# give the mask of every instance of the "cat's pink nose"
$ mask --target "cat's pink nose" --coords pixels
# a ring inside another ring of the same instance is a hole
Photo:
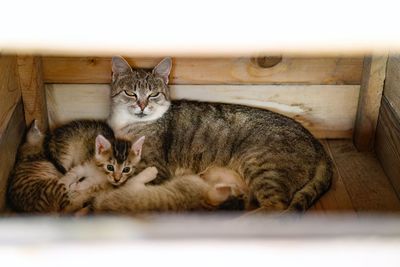
[[[146,107],[146,103],[143,102],[139,102],[138,104],[142,112]]]
[[[119,182],[121,180],[121,176],[114,176],[114,180],[115,182]]]

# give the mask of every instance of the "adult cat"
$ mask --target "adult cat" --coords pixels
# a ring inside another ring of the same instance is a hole
[[[275,211],[294,210],[303,211],[310,207],[330,186],[332,176],[331,163],[322,146],[307,130],[294,120],[274,112],[244,106],[215,103],[205,103],[193,101],[171,101],[168,84],[168,79],[172,64],[171,58],[165,58],[153,70],[133,69],[122,57],[112,57],[111,112],[108,121],[116,134],[132,140],[144,135],[147,139],[142,157],[143,166],[156,166],[159,172],[155,185],[175,176],[183,170],[190,173],[200,173],[212,167],[222,167],[234,172],[241,177],[247,186],[248,194],[246,201],[246,208],[254,206],[259,207],[259,211]]]

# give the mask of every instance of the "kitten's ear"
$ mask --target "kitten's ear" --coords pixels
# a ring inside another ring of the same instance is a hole
[[[39,143],[40,141],[43,137],[43,135],[40,129],[39,129],[37,120],[34,120],[31,125],[27,133],[27,134],[26,138],[28,143],[32,144]]]
[[[111,145],[110,141],[107,140],[103,135],[99,134],[96,138],[95,143],[95,151],[96,155],[98,155],[107,150],[111,149]]]
[[[132,70],[130,66],[126,60],[123,57],[119,56],[116,56],[112,57],[112,76],[113,82],[119,74],[132,72]]]
[[[169,81],[169,76],[172,66],[172,59],[169,57],[165,57],[153,70],[153,74],[160,76],[164,81],[167,85]]]
[[[136,142],[132,144],[131,150],[136,154],[134,155],[136,155],[140,157],[141,155],[143,144],[145,140],[145,136],[140,137]]]
[[[37,120],[35,118],[31,124],[30,128],[29,129],[29,133],[37,135],[41,135],[42,133],[40,129],[39,128]]]
[[[214,187],[208,192],[208,196],[210,203],[216,206],[221,204],[229,198],[232,194],[232,185],[228,184],[221,183],[214,185]]]

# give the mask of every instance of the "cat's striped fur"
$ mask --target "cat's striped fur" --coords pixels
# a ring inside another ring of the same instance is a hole
[[[151,71],[138,70],[132,69],[122,58],[113,57],[113,80],[111,86],[111,113],[108,121],[117,134],[133,139],[144,134],[147,139],[142,157],[143,166],[156,166],[160,174],[154,182],[160,184],[173,177],[178,169],[189,169],[194,173],[200,173],[212,166],[225,167],[237,173],[244,181],[248,188],[247,207],[256,206],[266,211],[298,210],[303,211],[310,207],[330,186],[332,177],[331,162],[320,143],[303,127],[292,119],[273,112],[244,106],[215,103],[204,103],[193,101],[170,101],[167,83],[172,60],[166,59]],[[160,113],[155,120],[146,119]]]
[[[222,182],[215,184],[208,183],[198,175],[184,175],[160,185],[145,185],[156,177],[157,171],[155,167],[148,167],[136,176],[129,180],[122,186],[117,188],[113,188],[108,184],[103,184],[103,191],[98,193],[91,203],[91,209],[95,212],[114,212],[132,214],[155,212],[177,212],[198,211],[203,210],[208,211],[218,209],[220,205],[226,201],[230,196],[234,195],[235,184],[227,184]],[[97,175],[89,175],[93,177],[101,178],[101,172]]]
[[[121,185],[130,177],[135,174],[135,166],[140,160],[140,154],[144,138],[143,136],[134,143],[128,140],[115,138],[113,131],[105,122],[93,120],[79,120],[70,122],[55,129],[47,135],[45,144],[46,154],[51,161],[57,166],[60,171],[64,173],[73,167],[93,159],[98,168],[102,170],[110,182],[114,185]]]
[[[7,193],[7,204],[12,210],[20,212],[37,213],[65,212],[72,211],[77,208],[70,205],[68,186],[71,181],[79,179],[73,171],[69,172],[64,175],[56,169],[56,168],[44,155],[42,146],[44,137],[37,127],[35,121],[27,133],[25,142],[21,146],[19,150],[16,163],[9,179]]]

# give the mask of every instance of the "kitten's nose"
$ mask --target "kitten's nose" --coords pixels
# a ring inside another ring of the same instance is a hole
[[[119,175],[115,175],[114,177],[114,181],[117,182],[119,182],[121,180],[121,176]]]

